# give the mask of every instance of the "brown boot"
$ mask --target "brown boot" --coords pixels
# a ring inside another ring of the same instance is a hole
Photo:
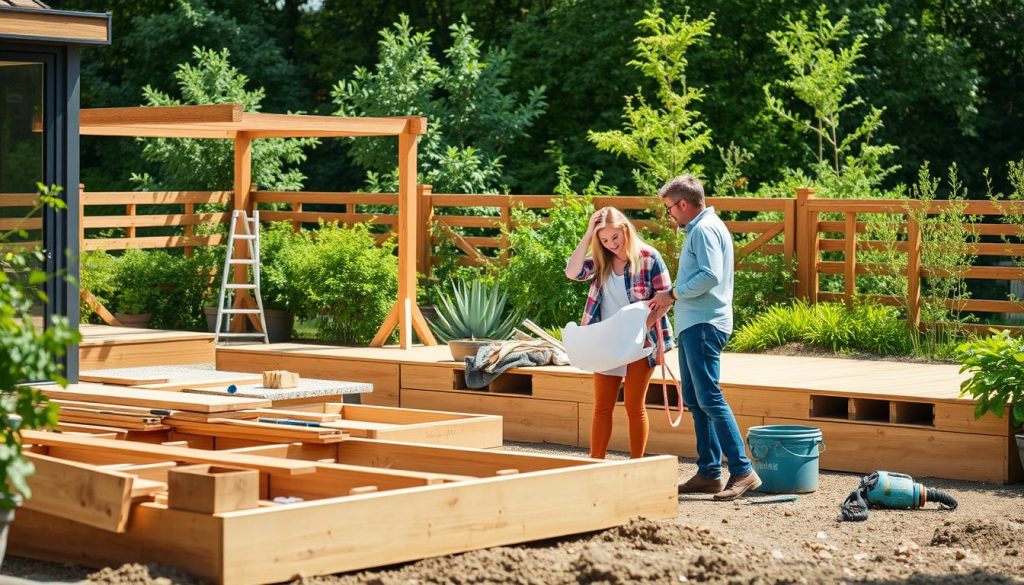
[[[762,481],[753,470],[747,474],[741,475],[731,475],[724,489],[713,496],[715,500],[725,501],[739,498],[745,493],[750,490],[755,490],[762,485]]]
[[[721,491],[725,485],[725,483],[722,478],[707,478],[696,473],[695,475],[683,483],[679,484],[678,489],[678,494],[693,493],[706,493],[715,494]]]

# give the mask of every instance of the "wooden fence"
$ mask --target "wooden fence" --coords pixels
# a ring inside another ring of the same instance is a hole
[[[922,279],[938,274],[933,267],[922,266],[922,234],[914,213],[924,203],[905,200],[840,200],[815,198],[812,189],[799,190],[794,198],[713,198],[708,201],[719,211],[745,218],[726,221],[729,228],[744,245],[736,251],[737,261],[754,252],[779,255],[795,267],[796,295],[815,303],[820,300],[852,302],[858,294],[858,277],[892,274],[895,268],[858,260],[858,252],[891,249],[905,255],[907,295],[873,297],[883,303],[906,305],[912,319],[920,317]],[[193,247],[223,244],[224,237],[209,228],[228,221],[232,192],[82,192],[82,250],[120,250],[128,248],[184,248],[188,254]],[[420,186],[420,226],[438,225],[464,255],[464,264],[506,261],[509,251],[505,232],[516,226],[512,210],[519,207],[541,211],[553,207],[556,195],[470,195],[433,193],[429,186]],[[380,240],[395,233],[398,223],[396,194],[255,191],[252,198],[265,221],[288,221],[297,229],[322,221],[350,224],[363,221],[375,226]],[[1024,204],[970,200],[963,213],[982,218],[966,225],[980,239],[971,245],[971,254],[978,256],[978,264],[965,268],[964,278],[1006,282],[1024,281],[1024,268],[991,265],[993,259],[1015,260],[1024,257],[1023,226],[999,222],[1006,212],[1024,213]],[[639,229],[656,228],[658,199],[651,197],[608,196],[593,199],[597,207],[612,205],[631,215]],[[1004,299],[946,300],[950,308],[981,313],[1023,314],[1024,305],[1008,297]],[[900,235],[895,243],[869,239],[867,228],[871,214],[904,217],[897,225]],[[425,273],[435,261],[427,230],[417,244],[418,269]],[[31,195],[0,195],[0,208],[30,205]],[[822,277],[842,279],[842,292],[821,291]],[[939,201],[928,203],[928,214],[941,213],[950,203]],[[17,221],[0,216],[0,228]],[[41,219],[30,219],[32,229]],[[93,213],[97,208],[105,211],[101,216]],[[207,203],[219,206],[210,212]]]

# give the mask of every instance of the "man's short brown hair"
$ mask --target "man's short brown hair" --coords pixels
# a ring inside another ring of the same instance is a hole
[[[684,200],[693,205],[700,207],[704,207],[705,203],[705,197],[703,185],[699,179],[692,175],[686,174],[674,178],[664,184],[659,191],[658,195],[662,198],[667,198],[674,204],[680,200]]]

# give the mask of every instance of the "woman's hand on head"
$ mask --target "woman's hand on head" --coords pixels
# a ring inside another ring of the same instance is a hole
[[[596,225],[600,219],[603,213],[603,210],[596,210],[591,216],[588,223],[587,232],[592,235],[594,234],[596,229]]]

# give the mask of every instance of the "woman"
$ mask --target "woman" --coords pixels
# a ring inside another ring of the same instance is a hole
[[[565,273],[568,278],[579,281],[592,280],[581,323],[585,326],[609,318],[626,305],[652,299],[656,293],[671,290],[672,283],[667,267],[658,251],[643,242],[627,217],[616,208],[608,207],[596,211],[591,217],[586,232],[567,263]],[[645,451],[649,430],[645,401],[648,385],[657,362],[657,351],[648,357],[642,358],[617,371],[594,373],[595,403],[590,445],[590,457],[601,459],[605,457],[612,430],[612,415],[618,395],[618,389],[624,378],[624,400],[629,423],[630,458],[641,458]],[[647,321],[648,331],[646,345],[656,346],[659,333],[666,351],[675,346],[666,307],[662,312],[650,314]]]

